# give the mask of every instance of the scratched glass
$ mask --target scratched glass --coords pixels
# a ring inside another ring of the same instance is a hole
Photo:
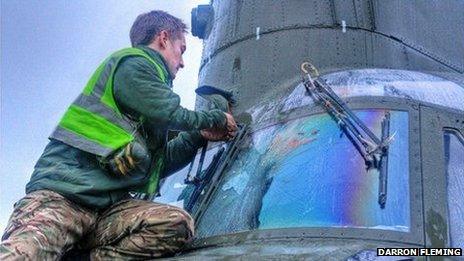
[[[219,185],[197,227],[198,237],[205,237],[249,230],[306,227],[354,227],[408,232],[410,227],[409,189],[408,122],[408,112],[391,111],[390,132],[395,134],[389,150],[388,171],[388,196],[385,209],[381,209],[377,203],[379,182],[378,173],[367,173],[364,161],[355,148],[328,114],[315,115],[294,120],[257,131],[248,137],[238,157],[225,172]],[[357,115],[377,136],[380,136],[381,124],[386,111],[377,109],[355,111]]]
[[[458,132],[452,131],[445,131],[444,135],[445,155],[445,160],[447,175],[448,210],[449,211],[450,229],[451,246],[454,247],[464,248],[464,172],[464,140]]]

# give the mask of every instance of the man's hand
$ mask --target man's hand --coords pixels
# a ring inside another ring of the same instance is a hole
[[[228,113],[224,113],[226,116],[227,121],[226,128],[227,132],[232,133],[234,133],[233,137],[234,135],[235,137],[235,132],[236,132],[238,128],[236,123],[232,115]]]
[[[201,130],[200,132],[203,138],[204,138],[209,141],[226,141],[232,139],[236,134],[237,128],[238,128],[234,119],[232,115],[228,113],[224,113],[226,116],[227,123],[226,124],[226,128],[224,129],[213,128]]]
[[[205,129],[200,131],[201,134],[203,138],[209,141],[227,141],[232,139],[236,134],[236,132],[229,132],[225,130],[219,129],[215,129],[211,128],[213,129]]]
[[[201,134],[203,138],[209,141],[225,141],[229,140],[228,133],[226,130],[216,129],[212,128],[210,129],[205,129],[200,131]]]

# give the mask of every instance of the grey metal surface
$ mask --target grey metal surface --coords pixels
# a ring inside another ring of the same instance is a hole
[[[268,0],[242,1],[214,1],[214,21],[211,25],[211,31],[205,40],[202,64],[200,72],[200,85],[207,84],[234,91],[240,100],[237,112],[245,110],[257,99],[272,99],[277,94],[299,79],[299,66],[302,61],[309,59],[323,72],[359,68],[387,68],[454,73],[455,78],[462,79],[464,70],[464,27],[458,25],[464,23],[464,5],[462,1],[274,1]],[[343,31],[342,21],[345,21],[346,27]],[[201,101],[197,106],[201,109]]]
[[[464,67],[464,26],[464,2],[456,0],[448,1],[409,1],[396,0],[392,1],[375,1],[374,5],[375,9],[377,25],[377,31],[387,35],[391,35],[438,60],[463,73]]]
[[[211,248],[202,248],[200,245],[195,251],[184,253],[181,257],[173,258],[169,260],[192,260],[190,259],[206,260],[210,259],[217,260],[249,260],[254,258],[258,260],[346,260],[351,257],[362,251],[369,251],[372,253],[370,258],[360,260],[397,260],[402,257],[376,257],[376,249],[378,246],[378,242],[374,241],[346,239],[342,240],[328,237],[324,239],[314,239],[310,241],[303,237],[298,237],[292,238],[288,237],[274,240],[266,240],[265,245],[261,240],[252,241],[239,245],[232,244]],[[404,244],[388,242],[384,242],[382,247],[418,247],[417,245],[409,244]]]

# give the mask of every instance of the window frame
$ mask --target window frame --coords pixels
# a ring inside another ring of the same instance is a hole
[[[464,137],[464,113],[458,110],[435,106],[427,105],[421,105],[420,113],[421,121],[421,133],[423,181],[424,201],[424,222],[426,247],[450,247],[449,215],[447,193],[447,176],[445,163],[444,138],[445,131],[455,131]],[[435,228],[442,228],[438,232]]]
[[[209,246],[226,245],[250,241],[268,239],[313,238],[335,238],[344,239],[349,238],[367,240],[378,240],[410,244],[420,246],[424,246],[424,237],[422,207],[422,188],[420,160],[421,160],[419,132],[420,125],[419,122],[419,103],[393,97],[370,97],[354,97],[346,100],[349,107],[354,110],[369,109],[383,109],[408,112],[409,126],[409,178],[410,208],[410,232],[404,232],[365,228],[341,228],[337,227],[317,228],[286,228],[254,230],[240,232],[203,238],[194,240],[191,246],[193,248]],[[311,105],[298,108],[291,111],[282,116],[257,125],[249,132],[253,133],[255,131],[280,123],[303,117],[324,113],[326,112],[318,106]],[[198,209],[198,213],[193,213],[200,219],[210,201],[210,198],[203,198]],[[213,195],[218,186],[212,186],[211,189],[210,197]]]

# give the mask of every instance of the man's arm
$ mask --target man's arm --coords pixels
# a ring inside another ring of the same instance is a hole
[[[165,161],[165,170],[161,178],[163,178],[172,174],[186,166],[195,156],[199,148],[206,145],[206,140],[202,136],[199,131],[192,131],[188,132],[180,132],[177,137],[169,141],[167,147],[167,151]]]
[[[226,125],[226,116],[221,110],[201,111],[199,112],[191,111],[180,106],[180,97],[172,91],[168,85],[162,82],[153,65],[143,57],[129,57],[119,65],[114,78],[114,94],[118,105],[122,106],[124,110],[136,116],[144,116],[146,120],[162,128],[178,130],[197,130],[209,128],[224,128]]]

